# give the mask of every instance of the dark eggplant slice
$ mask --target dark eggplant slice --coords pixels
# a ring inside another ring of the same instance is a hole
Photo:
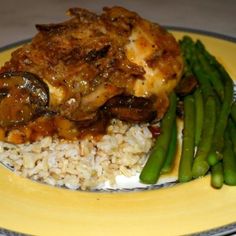
[[[121,120],[131,122],[147,122],[151,121],[156,117],[156,113],[153,110],[136,108],[120,107],[114,107],[109,109],[112,115],[113,116]]]
[[[119,95],[114,97],[107,102],[104,107],[104,110],[110,114],[110,115],[119,119],[122,120],[130,122],[145,122],[152,121],[156,116],[156,112],[153,108],[153,104],[151,100],[146,98],[140,97],[123,95]]]
[[[197,79],[196,80],[195,76],[191,75],[190,76],[184,77],[181,79],[178,85],[175,89],[176,94],[181,97],[183,97],[193,92],[196,88],[198,84]]]
[[[37,117],[46,111],[49,104],[49,89],[46,83],[43,82],[37,75],[27,72],[7,72],[0,74],[0,127],[8,127],[15,126],[20,124],[24,124]]]
[[[153,104],[151,100],[151,99],[146,98],[142,97],[138,97],[130,95],[126,95],[122,94],[121,95],[115,96],[107,101],[105,105],[105,107],[109,108],[110,107],[120,107],[137,108],[152,108]]]

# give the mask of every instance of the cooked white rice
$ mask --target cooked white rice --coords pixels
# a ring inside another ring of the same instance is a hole
[[[27,144],[15,145],[3,142],[0,142],[0,162],[12,168],[19,175],[41,182],[56,186],[64,186],[71,189],[92,189],[109,181],[111,185],[115,185],[115,180],[117,175],[132,176],[138,173],[141,169],[145,162],[147,155],[153,144],[152,135],[146,124],[141,125],[133,124],[133,125],[117,120],[112,120],[108,128],[108,132],[98,141],[91,138],[87,138],[79,141],[70,141],[60,140],[50,137],[46,137],[41,140],[31,144]]]

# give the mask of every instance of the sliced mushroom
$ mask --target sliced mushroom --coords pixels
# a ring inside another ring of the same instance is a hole
[[[197,79],[196,80],[195,76],[191,75],[190,76],[186,76],[181,79],[179,83],[175,89],[176,93],[180,96],[183,97],[193,92],[196,88],[198,84]]]
[[[19,124],[24,124],[28,122],[34,118],[40,115],[47,110],[47,107],[49,103],[49,90],[47,85],[37,76],[31,73],[27,72],[7,72],[0,74],[0,127],[8,127],[15,126]]]
[[[117,118],[121,120],[132,122],[144,122],[153,120],[156,116],[156,112],[153,108],[153,104],[151,100],[146,98],[141,97],[129,96],[125,95],[121,95],[115,97],[111,99],[105,104],[104,109],[105,110],[112,116]]]

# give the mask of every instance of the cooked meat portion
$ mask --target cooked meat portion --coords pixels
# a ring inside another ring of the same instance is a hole
[[[50,101],[47,108],[62,117],[75,122],[90,122],[96,118],[106,102],[116,96],[125,96],[142,97],[150,101],[152,105],[148,104],[148,108],[144,107],[144,110],[148,109],[150,115],[157,111],[157,117],[161,119],[168,106],[168,95],[179,81],[182,71],[183,64],[178,45],[173,36],[157,24],[144,20],[137,14],[120,7],[105,8],[101,16],[80,8],[69,9],[68,13],[72,18],[65,22],[57,24],[35,25],[39,32],[30,42],[12,53],[11,59],[0,69],[0,73],[13,72],[28,72],[35,75],[45,83],[49,90]],[[109,108],[112,114],[129,121],[143,121],[150,119],[149,115],[141,117],[142,107],[126,106]],[[132,116],[126,115],[130,113],[127,109],[135,111]],[[132,117],[137,114],[136,118]]]

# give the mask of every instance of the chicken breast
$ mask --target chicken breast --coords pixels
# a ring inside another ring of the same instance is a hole
[[[74,122],[90,122],[97,119],[100,113],[116,116],[122,119],[130,121],[146,121],[156,117],[160,119],[168,107],[168,95],[175,87],[180,79],[183,67],[183,63],[178,44],[172,35],[156,23],[152,23],[142,18],[136,13],[120,7],[105,8],[103,13],[99,15],[80,8],[69,9],[68,13],[72,18],[65,22],[57,24],[41,25],[35,25],[39,32],[30,42],[12,53],[11,59],[1,68],[0,73],[26,72],[35,75],[47,85],[50,99],[46,109],[57,115]],[[149,115],[142,119],[139,112],[143,110]],[[124,102],[124,97],[130,100],[127,106]],[[138,118],[131,115],[132,114],[139,114]]]

